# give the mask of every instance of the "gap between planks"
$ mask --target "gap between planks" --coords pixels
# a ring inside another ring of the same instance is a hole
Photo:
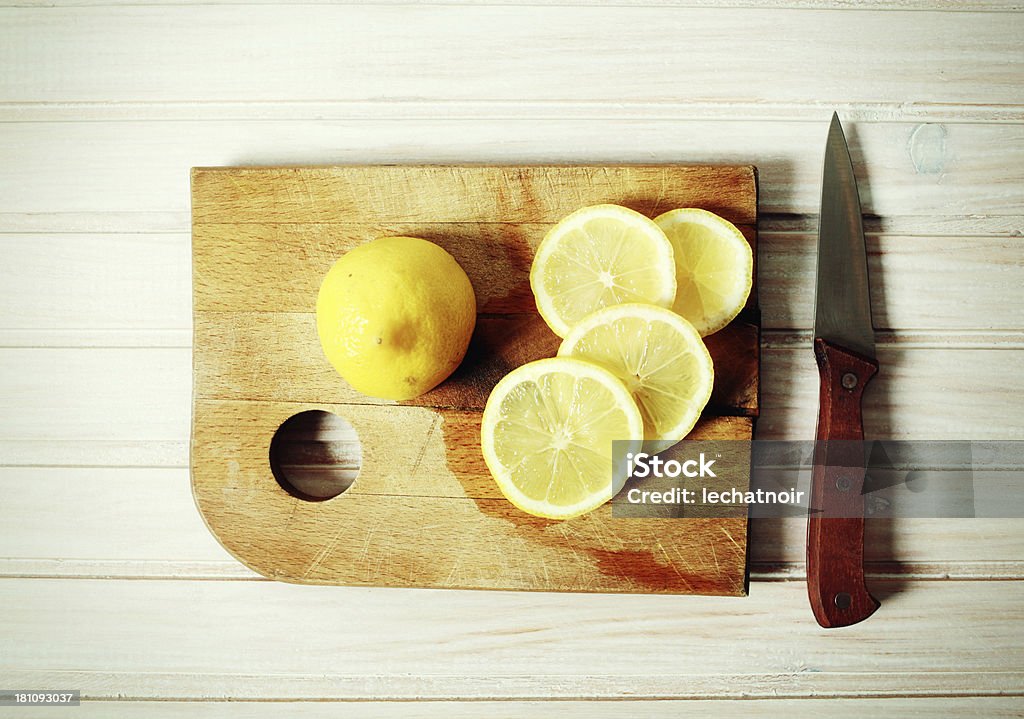
[[[808,614],[805,588],[797,583],[759,583],[749,599],[628,595],[577,595],[536,592],[450,592],[294,586],[279,583],[17,580],[0,580],[4,608],[0,632],[7,640],[1,679],[6,686],[73,686],[89,696],[115,691],[124,696],[190,696],[383,698],[498,697],[691,697],[901,695],[1024,694],[1023,645],[1020,633],[1022,582],[884,582],[876,587],[886,602],[873,620],[839,632],[822,631]],[[58,673],[45,670],[90,667],[106,671]],[[280,652],[299,641],[302,651]]]
[[[846,122],[1013,124],[1024,122],[1024,104],[961,104],[918,102],[800,102],[756,101],[676,102],[547,100],[543,101],[493,100],[342,100],[182,101],[132,101],[0,102],[0,123],[20,122],[277,121],[283,120],[466,121],[595,120],[599,121],[620,120],[670,121],[691,120],[794,122],[821,124],[837,111]]]
[[[35,558],[2,558],[0,562],[0,579],[164,580],[227,581],[272,582],[236,561],[57,559]],[[926,562],[868,561],[864,566],[869,581],[1007,581],[1024,581],[1024,561],[980,561],[938,561]],[[769,562],[751,561],[749,565],[750,580],[756,582],[804,582],[806,578],[803,562]]]
[[[658,8],[742,8],[788,10],[888,11],[1012,13],[1023,9],[1024,5],[1017,0],[960,0],[954,3],[940,0],[610,0],[604,3],[597,0],[299,0],[292,2],[285,0],[6,0],[0,3],[0,8],[40,8],[132,6],[245,5],[281,4],[286,5],[337,5],[422,7],[426,6],[491,7],[511,6],[562,7],[635,7]]]
[[[174,100],[196,102],[241,99],[288,100],[415,98],[475,100],[486,99],[649,101],[667,98],[750,103],[761,97],[813,104],[822,100],[903,103],[908,98],[957,105],[965,98],[993,106],[1023,104],[1015,73],[1021,70],[1016,13],[866,12],[830,11],[820,3],[796,8],[807,0],[773,2],[780,9],[761,9],[755,0],[721,3],[683,3],[691,12],[674,12],[675,4],[579,5],[514,0],[515,4],[346,3],[342,4],[254,4],[242,15],[214,2],[162,5],[158,12],[95,5],[85,12],[31,6],[10,14],[5,60],[11,69],[5,100],[28,102]],[[151,70],[143,75],[124,70],[140,55]],[[587,62],[583,47],[601,47],[600,63]],[[439,68],[454,59],[458,72],[422,72]],[[93,46],[104,46],[104,54],[88,54]],[[404,7],[413,12],[409,18],[399,17]],[[379,53],[381,45],[401,51]],[[90,56],[88,67],[74,60]],[[647,58],[657,58],[656,73]],[[117,32],[127,23],[133,32]]]
[[[542,699],[501,701],[484,698],[422,702],[383,702],[372,699],[345,702],[345,716],[351,719],[389,719],[438,717],[445,719],[478,719],[482,716],[503,719],[514,717],[554,716],[567,719],[604,719],[626,716],[642,716],[651,719],[688,716],[716,716],[734,719],[784,716],[790,719],[862,719],[867,716],[927,717],[945,716],[999,718],[1020,717],[1021,701],[1015,697],[944,697],[921,698],[819,698],[777,699],[765,704],[759,699],[634,699],[626,697],[607,700],[582,700]],[[215,697],[181,700],[151,697],[135,701],[116,698],[98,700],[90,697],[75,712],[75,717],[136,717],[144,715],[152,719],[186,716],[190,719],[242,717],[249,719],[288,717],[322,717],[328,699],[262,700],[240,702],[236,699]]]

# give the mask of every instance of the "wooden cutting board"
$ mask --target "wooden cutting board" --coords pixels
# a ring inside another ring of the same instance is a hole
[[[651,217],[677,207],[704,207],[733,221],[755,245],[758,191],[754,167],[658,166],[376,166],[194,169],[192,173],[194,370],[191,476],[196,503],[212,533],[240,561],[266,577],[302,583],[415,587],[741,595],[746,593],[747,519],[614,519],[609,506],[570,521],[550,521],[526,515],[502,498],[479,454],[479,417],[493,383],[520,363],[555,354],[559,342],[537,316],[527,277],[535,248],[551,225],[579,207],[606,202],[626,205]],[[449,381],[413,402],[395,403],[370,399],[351,390],[323,357],[317,337],[314,310],[319,283],[333,262],[353,246],[393,233],[423,237],[444,246],[466,270],[478,296],[479,322],[466,362]],[[328,501],[308,501],[289,494],[276,482],[269,460],[269,445],[280,425],[298,413],[317,409],[339,414],[355,428],[363,455],[358,477],[347,491]],[[755,290],[746,310],[730,326],[707,339],[716,366],[716,391],[692,438],[751,439],[758,407],[759,327]]]

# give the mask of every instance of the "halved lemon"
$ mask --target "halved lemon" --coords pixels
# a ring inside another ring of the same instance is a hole
[[[669,211],[655,218],[654,222],[662,229],[673,246],[677,284],[677,293],[672,309],[691,323],[703,337],[714,333],[732,321],[744,307],[752,287],[753,273],[753,257],[751,247],[740,231],[730,222],[706,210],[689,208]]]
[[[627,451],[638,452],[644,430],[640,412],[625,386],[607,369],[575,359],[551,358],[528,363],[512,371],[496,385],[489,398],[482,417],[481,443],[485,461],[504,496],[522,511],[549,519],[566,519],[589,512],[608,501],[624,481],[625,463],[613,460],[613,441],[627,442],[615,456],[622,458]]]
[[[672,246],[661,229],[650,219],[628,208],[610,204],[602,204],[583,208],[567,216],[548,232],[538,248],[531,270],[530,281],[540,314],[558,336],[565,337],[572,325],[590,313],[605,306],[631,302],[643,302],[671,308],[676,295],[676,277]]]
[[[643,419],[645,438],[654,451],[665,449],[685,437],[694,426],[711,395],[714,377],[712,359],[702,339],[693,326],[677,314],[664,308],[640,304],[626,304],[604,308],[590,315],[574,326],[559,348],[558,356],[569,356],[598,364],[615,374],[625,385],[637,404]]]

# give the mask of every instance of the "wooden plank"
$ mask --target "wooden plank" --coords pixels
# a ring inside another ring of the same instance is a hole
[[[552,716],[594,719],[628,716],[675,718],[692,712],[729,719],[752,719],[758,717],[777,717],[781,713],[792,719],[816,719],[824,715],[838,719],[860,719],[865,716],[885,715],[924,719],[945,715],[999,719],[1020,716],[1022,702],[1019,697],[941,697],[936,698],[849,699],[749,700],[724,700],[508,701],[354,702],[343,705],[345,717],[384,719],[478,718],[509,719],[528,716]],[[149,719],[167,719],[181,717],[212,717],[260,719],[286,715],[290,717],[322,717],[337,706],[326,707],[320,702],[280,702],[172,701],[146,702],[126,700],[91,700],[74,709],[76,717],[111,719],[144,715]],[[17,715],[29,719],[53,715],[50,709],[23,707]]]
[[[868,572],[877,579],[905,575],[927,579],[989,578],[1017,578],[1022,576],[1024,565],[1018,559],[1024,539],[1024,519],[929,519],[902,518],[894,520],[871,520],[866,523],[865,553]],[[750,520],[750,535],[752,574],[760,579],[787,579],[802,580],[805,576],[803,564],[805,556],[806,520],[802,518]]]
[[[474,286],[479,312],[489,314],[536,313],[536,307],[528,278],[535,250],[559,216],[549,222],[529,224],[506,222],[454,222],[364,223],[351,221],[352,215],[340,212],[341,202],[333,208],[298,205],[292,210],[281,209],[275,202],[268,218],[332,212],[334,224],[290,223],[278,225],[274,219],[265,224],[196,224],[193,229],[194,307],[200,312],[311,312],[318,288],[332,264],[350,249],[379,237],[401,235],[425,238],[445,248],[460,263]],[[658,186],[651,195],[626,195],[622,191],[595,187],[587,171],[579,180],[588,187],[578,201],[594,204],[606,201],[625,204],[653,218],[669,207],[709,204],[729,220],[735,219],[751,246],[757,251],[757,232],[751,224],[742,224],[741,220],[751,221],[756,207],[737,196],[716,199],[707,194],[713,187],[704,184],[694,195],[686,185],[670,192]],[[240,189],[238,203],[250,200],[262,207],[265,195]],[[492,208],[506,218],[518,208]],[[236,280],[240,275],[252,279],[241,285]],[[467,209],[476,216],[479,205]],[[267,267],[279,268],[274,272],[266,272]],[[254,219],[263,214],[256,208]]]
[[[6,466],[81,467],[99,467],[103,468],[130,467],[159,468],[171,467],[186,468],[188,463],[188,440],[186,436],[176,439],[150,439],[130,437],[131,432],[125,431],[124,439],[67,438],[29,439],[21,438],[0,440],[0,456]]]
[[[0,493],[4,497],[5,531],[0,547],[0,576],[128,577],[254,579],[258,576],[237,563],[209,534],[194,506],[187,469],[142,468],[0,467]],[[1024,534],[1021,520],[903,519],[891,522],[868,522],[866,545],[868,572],[873,578],[887,575],[921,579],[1024,578]],[[806,521],[798,518],[773,520],[754,519],[750,523],[750,559],[752,576],[759,579],[802,579]]]
[[[91,696],[275,699],[651,698],[878,697],[903,694],[940,697],[1021,692],[1024,637],[1017,629],[1024,618],[1024,582],[903,582],[878,585],[886,601],[873,619],[845,632],[823,632],[807,616],[805,587],[799,583],[760,583],[750,599],[503,592],[439,592],[296,586],[275,582],[228,582],[0,579],[0,636],[4,636],[4,664],[0,677],[10,686],[63,686],[69,681]],[[281,651],[299,644],[302,651]]]
[[[35,468],[0,469],[0,491],[4,497],[4,533],[0,545],[0,554],[7,560],[53,560],[119,564],[119,572],[132,565],[173,562],[196,567],[216,563],[222,573],[233,561],[209,533],[195,507],[186,469],[140,468]],[[7,569],[18,569],[13,563]]]
[[[360,394],[343,381],[322,354],[316,334],[315,315],[280,312],[238,313],[230,312],[205,312],[196,314],[195,335],[196,346],[204,348],[203,361],[195,363],[196,396],[210,399],[321,402],[341,404],[393,404]],[[482,410],[493,387],[507,372],[527,362],[556,355],[560,341],[536,314],[480,318],[464,363],[444,384],[409,403],[419,406],[451,407]],[[706,340],[717,371],[708,413],[756,416],[758,409],[758,334],[756,324],[736,322]],[[272,352],[265,351],[270,345],[280,348]]]
[[[1024,303],[1008,299],[1018,297],[1024,284],[1024,242],[1017,238],[957,237],[914,237],[898,235],[867,235],[867,241],[873,320],[876,330],[918,328],[933,328],[944,332],[954,328],[1016,330],[1024,328]],[[764,326],[774,328],[810,328],[813,324],[813,300],[817,235],[762,233],[759,268],[760,298]]]
[[[174,346],[191,346],[191,281],[188,270],[189,237],[185,234],[14,234],[0,236],[10,261],[0,267],[0,346]],[[952,347],[975,342],[966,331],[981,327],[997,332],[1024,330],[1024,310],[1008,300],[1024,283],[1024,265],[1018,261],[1023,245],[1018,238],[943,236],[939,252],[935,236],[868,234],[869,262],[874,291],[873,310],[875,325],[901,333],[907,330],[931,330],[949,333],[945,343]],[[813,286],[815,234],[761,230],[759,234],[759,297],[765,329],[810,329],[812,305],[807,299]],[[480,306],[488,311],[505,312],[529,305],[528,288],[509,282],[507,271],[517,266],[500,255],[494,259],[506,272],[492,273],[487,265],[467,268],[475,281]],[[267,310],[268,277],[256,292],[241,290],[227,296],[240,304],[232,306],[202,305],[209,309]],[[296,272],[303,264],[293,262],[303,245],[298,241],[285,245],[297,251],[274,255],[274,261],[287,263],[284,273],[304,292],[319,281]],[[278,290],[274,295],[277,310],[308,311],[299,294]],[[213,268],[201,252],[196,258],[199,277],[195,290],[204,303],[214,300],[202,280]],[[482,237],[506,230],[486,224],[470,230]],[[253,236],[254,227],[239,228],[232,241],[245,242]],[[278,242],[289,243],[288,227],[281,227]],[[877,339],[883,343],[901,339],[883,334]],[[325,272],[331,258],[327,252],[322,259]],[[379,228],[381,232],[397,231],[397,226]],[[984,337],[984,344],[996,343],[995,337]],[[264,244],[252,242],[253,253]],[[460,258],[465,267],[471,258]]]
[[[403,407],[252,402],[196,401],[192,446],[192,481],[197,504],[208,526],[228,551],[262,575],[302,583],[451,588],[534,589],[562,591],[745,594],[746,516],[672,523],[656,519],[634,519],[610,525],[612,507],[608,504],[589,514],[561,522],[539,519],[519,511],[500,495],[479,453],[479,413]],[[290,416],[307,409],[324,409],[344,416],[356,428],[362,447],[362,466],[354,486],[330,502],[308,502],[291,496],[275,483],[266,452],[274,432]],[[694,436],[750,438],[752,430],[750,418],[715,418]]]
[[[158,466],[184,466],[187,456],[181,452],[188,437],[192,377],[189,349],[174,348],[0,348],[0,376],[5,377],[5,392],[0,398],[0,436],[5,454],[0,464],[52,464],[123,465],[156,462]],[[1017,370],[1024,358],[1024,349],[957,349],[954,345],[902,349],[899,344],[879,346],[882,374],[868,386],[867,436],[895,439],[1022,439],[1024,427],[1017,410],[1024,379]],[[768,348],[762,354],[762,392],[758,439],[804,439],[814,436],[817,372],[808,346]],[[1005,417],[1005,423],[993,424],[992,416]],[[97,453],[96,461],[89,461],[90,448]]]
[[[1015,405],[1024,387],[1024,379],[1019,371],[1022,355],[1019,350],[985,349],[981,350],[907,349],[893,348],[878,351],[880,372],[864,392],[864,429],[866,438],[977,439],[1024,439],[1024,424],[1015,420],[993,427],[992,416],[1001,416],[999,407]],[[819,379],[812,352],[801,349],[764,349],[761,382],[764,391],[757,435],[759,439],[809,438],[814,436]],[[1003,398],[1007,392],[1013,399]]]
[[[672,7],[435,5],[286,5],[254,5],[241,18],[229,5],[99,6],[53,10],[49,8],[3,8],[0,31],[9,69],[0,88],[0,101],[41,102],[90,101],[249,101],[410,98],[444,99],[657,101],[665,98],[725,101],[765,97],[806,103],[902,101],[1020,104],[1024,96],[1019,80],[1024,60],[1019,48],[1020,16],[965,13],[828,12],[815,9],[787,9],[784,24],[772,8],[691,8],[685,14]],[[584,38],[587,49],[600,48],[600,63],[565,38]],[[400,53],[380,53],[380,47],[402,48]],[[650,58],[658,58],[658,72],[650,72]],[[864,53],[864,48],[882,46],[885,52]],[[105,47],[103,55],[89,56],[94,47]]]
[[[80,355],[69,349],[27,349],[0,349],[0,376],[5,377],[5,390],[0,396],[0,437],[9,442],[40,442],[32,447],[22,447],[20,451],[37,450],[30,455],[21,455],[33,463],[50,464],[60,462],[59,442],[63,440],[96,442],[100,453],[105,442],[115,444],[188,441],[192,381],[189,350],[136,348],[92,349]]]
[[[206,500],[206,493],[222,492],[222,499],[210,499],[219,505],[239,501],[262,501],[261,492],[276,494],[281,491],[272,478],[268,454],[271,438],[285,420],[306,409],[321,408],[342,417],[350,423],[363,453],[359,478],[345,494],[402,497],[411,501],[419,497],[489,499],[502,499],[479,451],[480,411],[412,406],[209,400],[197,400],[195,409],[203,421],[195,425],[192,437],[193,478],[199,500]],[[753,422],[750,417],[704,417],[688,437],[707,441],[750,438]],[[335,459],[341,459],[350,438],[323,438],[328,443],[342,445]],[[230,466],[231,480],[224,480],[225,467]],[[234,497],[238,492],[255,496]],[[320,504],[324,515],[330,511]]]
[[[0,138],[0,230],[54,231],[111,229],[118,232],[189,230],[187,173],[191,166],[217,164],[447,162],[483,163],[636,162],[656,157],[688,162],[755,164],[760,172],[760,213],[816,214],[819,202],[821,158],[828,113],[808,122],[785,122],[654,119],[561,119],[548,113],[542,117],[518,120],[464,118],[385,122],[379,120],[323,121],[312,118],[303,121],[55,122],[6,123]],[[1009,235],[1024,233],[1024,124],[981,124],[853,123],[847,126],[865,212],[897,225],[900,233],[975,235],[991,231]],[[45,158],[60,157],[59,168]]]
[[[650,218],[673,208],[695,206],[712,210],[737,224],[754,225],[758,213],[752,166],[687,166],[683,165],[573,166],[518,165],[512,166],[377,165],[336,167],[194,168],[191,175],[193,225],[222,224],[234,225],[333,222],[357,225],[350,236],[357,240],[379,235],[377,225],[385,223],[418,223],[435,232],[449,229],[447,223],[554,223],[581,207],[609,202],[626,205]],[[198,234],[193,237],[209,251],[216,250],[224,235]],[[514,236],[510,252],[526,243]],[[317,239],[300,236],[300,240],[314,244]]]
[[[7,235],[0,237],[0,244],[9,260],[0,266],[0,321],[5,329],[42,330],[53,328],[153,329],[158,328],[189,328],[191,324],[190,300],[191,285],[189,237],[181,234],[79,234],[75,235]]]
[[[226,558],[214,560],[174,560],[154,559],[140,560],[124,559],[0,558],[0,577],[15,578],[53,578],[183,580],[271,581],[231,558],[222,550]],[[1016,559],[1004,560],[970,560],[958,561],[943,559],[928,562],[870,561],[865,565],[866,576],[871,587],[877,581],[910,580],[933,581],[995,580],[1019,580],[1024,578],[1024,562]],[[749,561],[751,582],[803,581],[806,577],[802,558],[792,562],[773,562]],[[978,550],[987,553],[987,546]]]

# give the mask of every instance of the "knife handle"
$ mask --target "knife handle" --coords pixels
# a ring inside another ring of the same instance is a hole
[[[862,492],[865,472],[862,446],[863,432],[861,402],[865,385],[879,370],[875,360],[850,351],[821,339],[814,339],[814,350],[820,374],[820,401],[811,489],[811,507],[821,510],[821,516],[810,515],[808,519],[806,567],[809,598],[815,618],[822,627],[831,628],[851,625],[866,619],[878,608],[879,603],[866,589],[864,575],[864,500]],[[857,441],[832,443],[827,440],[852,440]]]

